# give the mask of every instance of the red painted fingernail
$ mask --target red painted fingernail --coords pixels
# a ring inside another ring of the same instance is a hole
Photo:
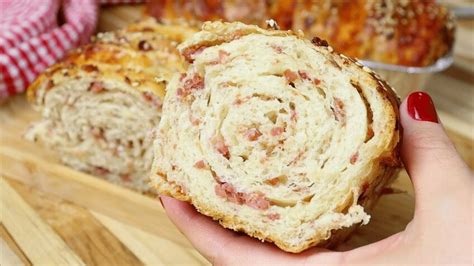
[[[407,110],[410,116],[414,119],[420,121],[426,121],[438,123],[439,122],[436,110],[434,106],[433,102],[431,98],[427,93],[423,92],[413,92],[408,96],[407,103]]]

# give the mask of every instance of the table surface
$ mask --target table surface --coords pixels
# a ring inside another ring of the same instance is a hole
[[[23,96],[19,95],[0,108],[0,175],[0,232],[0,265],[41,264],[140,265],[144,264],[157,265],[179,264],[200,265],[209,264],[173,226],[156,200],[116,186],[99,179],[73,170],[59,164],[57,158],[51,153],[23,140],[20,134],[39,116],[32,111]],[[440,116],[456,146],[470,167],[474,168],[473,150],[474,100],[473,76],[474,50],[474,20],[459,21],[455,54],[455,64],[445,72],[436,75],[429,81],[428,90],[437,105]],[[407,174],[403,170],[393,187],[404,192],[384,196],[373,212],[371,223],[359,229],[344,247],[356,247],[377,241],[402,230],[413,217],[414,197],[412,186]],[[98,31],[113,30],[141,17],[141,6],[104,7],[99,20]]]

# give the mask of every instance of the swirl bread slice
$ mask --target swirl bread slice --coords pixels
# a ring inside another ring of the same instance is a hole
[[[383,188],[392,180],[400,165],[398,150],[400,134],[398,124],[398,102],[393,90],[370,70],[351,59],[333,52],[324,41],[316,38],[311,42],[298,33],[289,31],[267,30],[239,23],[208,22],[203,25],[202,30],[179,46],[181,53],[191,62],[186,72],[173,78],[168,86],[164,102],[163,113],[155,140],[152,182],[158,193],[191,202],[198,211],[219,221],[224,227],[244,232],[259,239],[272,242],[287,252],[300,252],[314,245],[331,245],[343,239],[350,230],[335,232],[359,224],[366,224],[370,217],[367,213],[381,194]]]
[[[143,192],[149,192],[148,175],[151,168],[152,158],[151,140],[147,135],[159,122],[161,115],[162,100],[164,96],[166,84],[174,72],[183,70],[184,64],[175,46],[184,39],[184,30],[178,35],[174,26],[159,25],[152,19],[146,19],[120,31],[100,33],[93,42],[72,52],[61,62],[51,67],[28,88],[28,98],[36,110],[41,112],[42,120],[34,124],[26,134],[27,138],[57,152],[64,163],[76,169],[96,175],[118,184]]]

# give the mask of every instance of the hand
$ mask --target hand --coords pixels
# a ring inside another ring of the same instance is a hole
[[[431,98],[425,93],[416,92],[410,95],[400,106],[401,121],[403,128],[402,159],[414,185],[416,198],[414,219],[408,224],[405,230],[381,241],[359,248],[343,252],[331,251],[319,248],[313,248],[299,254],[284,253],[272,244],[264,243],[241,234],[223,228],[211,219],[200,214],[189,204],[167,197],[160,197],[169,217],[200,253],[215,265],[265,265],[286,264],[290,265],[303,264],[315,265],[324,264],[374,264],[379,263],[400,265],[405,264],[464,263],[472,265],[472,252],[473,175],[458,154],[439,123]]]

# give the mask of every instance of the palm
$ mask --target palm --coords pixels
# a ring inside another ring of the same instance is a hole
[[[372,254],[376,254],[383,250],[387,253],[388,247],[393,247],[402,234],[397,234],[391,237],[376,243],[350,251],[344,252],[330,251],[326,249],[318,248],[314,248],[298,254],[287,253],[280,250],[272,244],[268,243],[262,243],[243,234],[222,228],[219,224],[211,219],[200,214],[189,204],[167,197],[161,197],[169,217],[198,250],[202,254],[214,264],[234,264],[247,265],[286,264],[290,265],[307,263],[312,264],[318,263],[342,264],[346,261],[354,262]]]

